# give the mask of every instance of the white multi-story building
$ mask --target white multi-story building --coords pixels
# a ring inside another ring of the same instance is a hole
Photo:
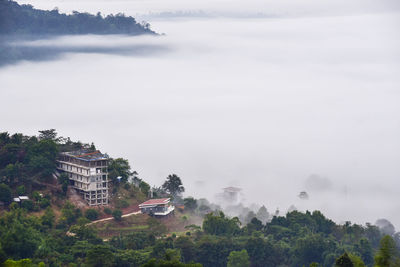
[[[70,180],[70,184],[78,191],[90,206],[101,205],[109,205],[109,194],[108,165],[109,157],[105,154],[100,153],[100,151],[91,152],[83,151],[74,151],[72,152],[64,152],[60,154],[57,160],[57,169],[68,174]]]

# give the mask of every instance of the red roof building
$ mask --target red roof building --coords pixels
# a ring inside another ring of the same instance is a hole
[[[162,198],[160,199],[151,199],[144,202],[139,205],[139,209],[140,208],[142,213],[148,214],[154,216],[165,216],[169,214],[174,211],[175,207],[170,203],[170,198]]]

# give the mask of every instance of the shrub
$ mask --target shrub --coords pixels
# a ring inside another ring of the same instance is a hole
[[[0,185],[0,201],[4,202],[7,205],[11,203],[12,201],[12,194],[11,190],[9,186],[3,183],[1,184]]]
[[[238,251],[231,251],[228,257],[228,261],[227,266],[230,267],[249,267],[250,265],[249,256],[246,250],[242,249],[244,250]]]
[[[125,208],[129,206],[129,202],[128,204],[127,200],[123,199],[122,200],[118,200],[116,204],[116,206],[118,209]]]
[[[193,211],[197,208],[198,204],[197,206],[197,200],[192,197],[188,197],[184,199],[183,198],[184,204],[184,206],[186,210]]]
[[[117,221],[121,221],[122,219],[122,211],[118,209],[117,209],[113,211],[112,214],[115,220]]]
[[[42,198],[39,202],[40,208],[44,209],[48,207],[49,205],[50,207],[50,200],[49,200],[46,198]]]
[[[24,195],[25,193],[25,186],[23,185],[19,186],[18,186],[16,190],[18,195]]]
[[[98,218],[99,214],[99,212],[97,210],[93,209],[88,209],[87,211],[86,209],[85,216],[86,218],[92,221],[96,220]]]
[[[29,211],[32,211],[34,207],[33,202],[30,200],[24,200],[21,205],[24,208]]]
[[[42,198],[39,192],[38,191],[34,191],[32,194],[32,198],[36,201],[40,201]]]
[[[65,217],[61,217],[58,221],[56,227],[56,229],[66,229],[68,225],[67,218]]]
[[[131,187],[129,183],[125,183],[124,185],[124,189],[129,190],[130,190]]]
[[[150,189],[150,185],[143,181],[141,181],[139,185],[140,190],[146,195],[147,195]]]
[[[110,215],[112,214],[112,210],[110,208],[106,207],[105,209],[104,207],[104,213]]]

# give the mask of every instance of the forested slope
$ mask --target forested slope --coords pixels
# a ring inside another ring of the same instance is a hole
[[[155,34],[151,29],[148,23],[139,24],[133,17],[122,14],[103,16],[99,13],[95,15],[87,13],[74,12],[70,15],[59,13],[57,9],[49,11],[36,9],[29,5],[19,5],[17,2],[8,0],[0,0],[0,34],[15,35],[55,35],[78,34],[128,34],[132,35],[149,34]]]
[[[386,229],[371,224],[361,225],[349,222],[338,224],[323,215],[320,211],[307,212],[293,211],[283,216],[269,216],[262,218],[255,213],[246,220],[227,216],[215,205],[202,199],[182,198],[183,187],[180,180],[173,188],[168,182],[159,188],[151,188],[156,197],[170,197],[175,201],[181,198],[183,209],[170,218],[187,224],[182,232],[170,233],[164,223],[166,218],[156,218],[143,214],[123,218],[114,212],[140,197],[145,198],[151,187],[143,181],[136,187],[126,179],[132,174],[128,161],[120,158],[112,159],[108,169],[115,206],[97,208],[79,207],[68,201],[63,179],[54,182],[57,190],[50,189],[45,185],[55,181],[52,175],[55,170],[56,157],[59,152],[79,149],[96,150],[94,144],[85,144],[57,136],[55,129],[40,131],[39,136],[28,136],[21,134],[0,133],[0,201],[4,204],[0,208],[0,264],[6,260],[5,266],[116,266],[137,267],[141,266],[198,267],[297,267],[301,266],[320,267],[366,267],[400,267],[400,235],[388,221]],[[113,214],[113,221],[87,224],[105,214]],[[18,205],[11,198],[22,194],[28,195],[30,200]],[[193,216],[204,218],[195,225],[188,223]],[[176,175],[167,176],[167,181],[171,181]]]

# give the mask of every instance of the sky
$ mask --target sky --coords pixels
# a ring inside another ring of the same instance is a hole
[[[95,36],[64,36],[56,39],[28,42],[23,45],[45,48],[59,47],[67,52],[55,60],[34,62],[26,61],[0,68],[0,131],[36,134],[38,130],[56,128],[60,135],[87,142],[94,142],[100,150],[113,156],[127,158],[143,179],[156,186],[160,186],[168,174],[175,173],[181,177],[188,195],[212,199],[226,186],[237,186],[243,189],[242,200],[247,205],[253,203],[264,204],[270,212],[278,208],[283,214],[292,204],[301,210],[318,209],[336,221],[374,222],[379,218],[387,218],[400,228],[399,200],[400,152],[400,62],[399,7],[396,1],[327,1],[325,6],[318,1],[248,1],[244,7],[241,1],[107,1],[38,0],[18,2],[32,4],[36,7],[51,9],[56,5],[61,12],[82,11],[112,13],[123,12],[128,15],[200,10],[216,15],[211,17],[159,18],[150,21],[153,30],[167,34],[159,37]],[[144,47],[157,47],[139,52],[109,53],[79,51],[78,47],[109,48]],[[309,200],[301,200],[297,195],[302,191],[308,191]],[[256,16],[258,12],[275,15],[261,18]]]

